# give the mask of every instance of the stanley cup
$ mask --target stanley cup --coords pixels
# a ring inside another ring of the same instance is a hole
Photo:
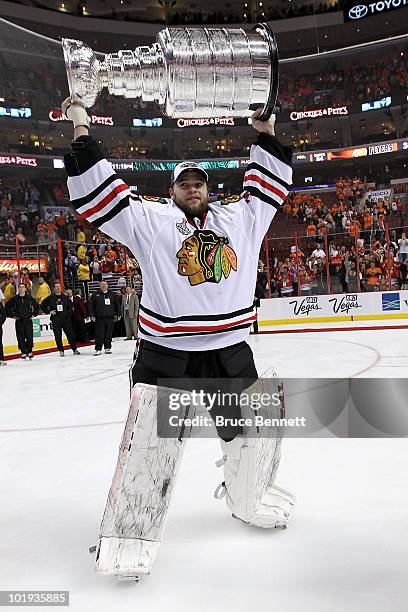
[[[133,50],[123,50],[105,55],[102,61],[98,60],[92,49],[79,40],[63,39],[63,48],[71,100],[80,101],[88,108],[94,105],[100,92],[106,87],[109,94],[129,98],[140,98],[144,101],[156,101],[165,115],[172,118],[217,117],[223,116],[248,117],[258,108],[262,109],[259,119],[266,120],[272,114],[277,95],[278,83],[278,52],[275,37],[267,24],[258,24],[251,32],[238,28],[167,28],[159,32],[155,43],[150,46],[140,46]]]

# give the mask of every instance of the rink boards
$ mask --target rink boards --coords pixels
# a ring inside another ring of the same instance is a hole
[[[384,326],[408,326],[408,290],[398,291],[340,294],[279,298],[261,300],[261,305],[258,309],[258,321],[260,331],[279,328],[281,332],[287,330],[313,329],[318,325],[319,329],[333,328],[333,324],[350,329],[354,327],[358,328],[364,324],[366,328]],[[34,351],[43,351],[56,350],[51,321],[49,315],[39,315],[33,319],[34,333]],[[8,318],[3,327],[3,341],[5,356],[19,355],[16,339],[14,320]],[[67,339],[63,336],[64,345],[67,345]]]
[[[258,320],[260,329],[277,326],[290,329],[295,329],[300,326],[305,328],[319,324],[321,328],[330,327],[335,323],[346,324],[351,327],[355,324],[357,328],[363,321],[368,326],[378,327],[379,324],[383,325],[408,324],[408,290],[397,291],[358,293],[338,294],[279,298],[261,300],[261,305],[258,311]]]
[[[56,346],[52,329],[52,326],[49,315],[40,315],[33,318],[33,332],[34,344],[33,351],[56,350]],[[19,354],[15,331],[15,320],[8,318],[3,326],[3,340],[4,352],[6,356]],[[63,342],[64,346],[69,345],[64,334],[63,337]]]

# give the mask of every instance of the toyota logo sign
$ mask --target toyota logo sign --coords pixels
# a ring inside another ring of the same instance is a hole
[[[365,5],[359,5],[352,7],[349,11],[349,18],[352,19],[359,19],[363,18],[367,15],[368,11],[368,7]]]

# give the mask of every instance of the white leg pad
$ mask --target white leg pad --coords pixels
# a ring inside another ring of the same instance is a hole
[[[230,442],[221,441],[224,464],[224,488],[227,504],[234,516],[249,524],[260,527],[273,528],[286,528],[291,512],[296,500],[292,494],[274,484],[280,460],[283,430],[275,427],[263,426],[256,432],[254,427],[246,431],[243,436],[239,436]],[[278,382],[276,378],[276,373],[272,371],[265,374],[246,391],[247,394],[279,392]],[[282,411],[277,407],[271,413],[270,409],[257,412],[267,417],[282,417]],[[242,416],[253,416],[244,407]],[[269,382],[264,383],[263,378],[270,378]]]
[[[133,388],[130,407],[119,451],[119,455],[102,522],[96,558],[96,571],[105,574],[112,574],[120,576],[140,575],[149,574],[160,544],[165,526],[167,513],[184,446],[184,437],[174,438],[158,438],[157,433],[157,387],[143,384],[137,384]]]
[[[160,542],[155,542],[139,539],[109,537],[101,537],[97,557],[97,571],[103,574],[110,575],[116,575],[122,577],[141,577],[150,573],[151,569],[156,557],[160,546]]]

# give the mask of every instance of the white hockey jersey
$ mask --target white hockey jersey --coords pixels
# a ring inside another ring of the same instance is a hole
[[[105,233],[128,247],[139,261],[143,276],[143,291],[139,314],[139,332],[141,338],[171,348],[190,351],[219,349],[246,340],[256,316],[253,304],[259,253],[262,241],[278,207],[282,206],[292,182],[291,149],[283,145],[273,136],[260,134],[256,144],[252,146],[250,160],[245,176],[243,194],[211,203],[201,221],[189,219],[172,199],[135,196],[105,158],[97,143],[89,137],[82,137],[72,143],[73,152],[65,156],[65,166],[68,176],[68,187],[71,201],[78,213],[97,226]]]

